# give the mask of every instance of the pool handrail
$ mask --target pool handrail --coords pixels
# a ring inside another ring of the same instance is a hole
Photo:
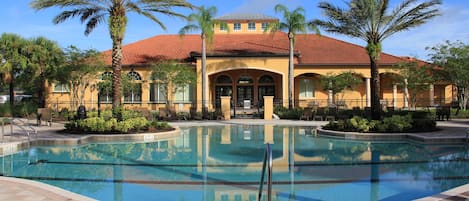
[[[6,118],[4,119],[8,119],[10,124],[10,136],[13,136],[13,127],[15,126],[21,130],[22,132],[26,134],[28,138],[28,142],[32,141],[31,140],[31,133],[34,133],[36,138],[37,138],[38,133],[37,129],[30,125],[29,124],[28,122],[23,120],[20,118]],[[4,124],[4,120],[2,119],[2,142],[3,142],[4,131],[3,129],[5,125]]]
[[[263,162],[261,178],[258,195],[258,201],[261,201],[263,188],[265,174],[266,168],[267,166],[268,171],[267,190],[267,201],[271,201],[272,187],[272,171],[273,165],[272,156],[272,152],[271,147],[269,143],[267,143],[266,146]]]

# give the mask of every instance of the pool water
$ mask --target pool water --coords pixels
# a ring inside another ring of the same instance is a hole
[[[427,146],[406,142],[376,142],[358,141],[330,138],[317,135],[312,127],[291,127],[267,125],[258,126],[238,125],[204,127],[182,127],[181,135],[175,138],[153,142],[89,144],[76,147],[37,147],[0,158],[2,175],[40,181],[99,200],[108,200],[143,201],[147,200],[176,201],[256,201],[264,153],[266,143],[270,143],[273,151],[273,200],[328,200],[335,201],[398,200],[410,200],[435,194],[457,186],[469,183],[469,153],[467,147],[454,145],[435,145]]]

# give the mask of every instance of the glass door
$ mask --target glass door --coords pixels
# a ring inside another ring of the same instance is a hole
[[[253,99],[253,86],[238,86],[237,89],[237,106],[240,106],[245,108],[249,107],[250,109]]]

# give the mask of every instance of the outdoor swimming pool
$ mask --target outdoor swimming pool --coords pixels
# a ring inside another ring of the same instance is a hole
[[[2,175],[37,180],[99,200],[108,200],[143,201],[147,200],[176,201],[214,201],[247,201],[256,200],[262,166],[265,143],[272,143],[274,164],[273,171],[273,200],[345,200],[349,201],[384,200],[410,200],[438,193],[469,182],[469,154],[467,146],[437,145],[427,146],[404,142],[376,142],[356,141],[328,138],[315,135],[311,127],[292,127],[265,125],[257,126],[249,125],[227,125],[206,127],[182,127],[181,135],[176,138],[154,142],[89,144],[77,147],[37,147],[0,158]]]

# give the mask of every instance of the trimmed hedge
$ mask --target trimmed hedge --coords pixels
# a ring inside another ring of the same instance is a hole
[[[386,117],[382,120],[369,120],[365,118],[359,116],[355,116],[349,119],[339,120],[336,122],[330,122],[323,127],[325,129],[330,130],[352,132],[368,132],[389,133],[412,132],[420,132],[433,131],[437,130],[436,125],[436,120],[429,118],[414,118],[417,117],[426,117],[420,114],[414,116],[409,113],[405,115],[393,115],[389,117]]]

